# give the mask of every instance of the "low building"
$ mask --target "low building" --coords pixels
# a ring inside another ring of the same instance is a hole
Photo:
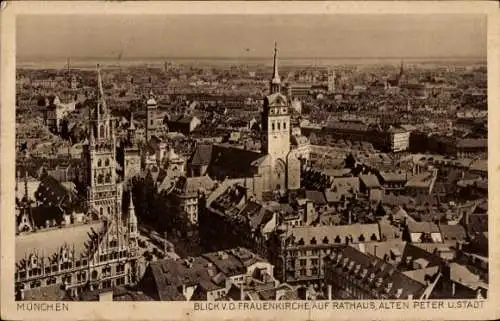
[[[355,243],[375,242],[380,240],[379,228],[377,224],[354,224],[350,225],[301,226],[290,229],[282,228],[278,229],[270,245],[270,258],[275,258],[276,276],[280,281],[292,284],[310,283],[319,283],[323,280],[324,274],[323,260],[333,250],[343,245]]]
[[[427,298],[432,291],[435,284],[432,282],[428,284],[414,280],[399,271],[393,266],[389,264],[384,260],[377,257],[360,251],[350,246],[344,246],[336,249],[330,254],[326,256],[324,261],[325,269],[325,281],[329,290],[329,297],[333,299],[355,299],[362,300],[372,299],[397,299],[395,300],[420,299]]]
[[[159,301],[190,301],[195,300],[212,301],[225,299],[234,285],[242,290],[246,286],[245,292],[251,291],[251,285],[264,284],[272,284],[273,288],[278,285],[273,276],[273,266],[263,258],[244,248],[234,248],[222,251],[207,253],[197,257],[190,257],[185,259],[171,260],[162,260],[151,263],[138,286],[145,294]],[[241,293],[238,298],[245,297],[245,293]]]
[[[180,116],[175,117],[167,121],[167,125],[170,132],[179,132],[185,135],[188,135],[194,131],[201,123],[200,119],[195,116],[180,115]]]

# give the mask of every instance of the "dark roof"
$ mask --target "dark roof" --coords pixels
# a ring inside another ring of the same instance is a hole
[[[306,198],[310,200],[315,204],[319,205],[323,205],[326,204],[326,200],[323,192],[314,190],[306,190],[305,193]]]
[[[409,277],[398,271],[391,265],[379,258],[362,252],[350,246],[346,246],[328,256],[326,262],[327,268],[334,269],[339,274],[343,275],[356,276],[359,281],[359,286],[367,288],[368,292],[376,291],[380,294],[385,294],[388,298],[407,299],[410,294],[415,298],[419,298],[427,286]]]
[[[47,174],[40,176],[40,184],[35,194],[36,199],[40,202],[45,206],[52,207],[60,207],[63,211],[68,212],[75,210],[81,210],[81,201],[74,192],[69,191],[57,180],[51,176]]]
[[[419,259],[424,259],[428,262],[427,267],[437,266],[441,266],[445,262],[440,256],[430,252],[425,249],[407,242],[403,252],[402,257],[401,263],[398,265],[398,269],[404,271],[409,270],[413,270],[412,264],[414,260]]]
[[[200,144],[196,146],[196,148],[189,161],[190,165],[201,166],[208,166],[212,157],[212,149],[213,145],[205,144]]]
[[[228,177],[233,178],[237,178],[253,176],[255,173],[255,168],[259,165],[259,161],[263,161],[267,157],[257,152],[232,147],[226,146],[214,145],[212,149],[211,159],[208,170],[210,175],[216,178],[223,178]]]

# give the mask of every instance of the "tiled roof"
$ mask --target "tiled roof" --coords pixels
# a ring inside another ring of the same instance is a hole
[[[381,178],[384,182],[405,182],[407,178],[407,176],[405,172],[397,173],[399,172],[380,171],[379,174]]]
[[[402,256],[402,259],[398,269],[404,271],[413,270],[413,261],[419,259],[423,258],[428,262],[427,267],[438,266],[443,265],[444,261],[441,257],[420,247],[410,243],[406,243]],[[441,244],[434,244],[435,247],[443,245]]]
[[[461,139],[457,141],[457,147],[462,148],[486,148],[488,147],[488,143],[487,139],[481,138],[483,139],[472,139],[468,138],[470,139]]]
[[[62,289],[61,284],[53,284],[55,285],[44,286],[32,289],[28,289],[24,291],[24,300],[29,301],[65,301],[70,300],[65,290]]]
[[[488,172],[488,165],[487,160],[475,160],[470,166],[469,170],[474,171]]]
[[[200,144],[198,145],[197,145],[195,150],[189,162],[192,165],[198,166],[205,165],[203,166],[208,166],[212,157],[212,149],[213,145],[205,144]]]
[[[86,250],[86,243],[89,239],[89,235],[93,229],[97,234],[102,230],[104,226],[102,222],[92,224],[78,225],[62,228],[58,228],[21,235],[16,236],[15,247],[16,247],[15,256],[15,261],[18,262],[30,254],[41,251],[40,244],[43,244],[43,252],[45,256],[50,256],[58,252],[58,251],[62,245],[67,244],[72,250],[74,244],[75,254],[75,258],[85,254]]]
[[[378,224],[354,224],[350,225],[324,226],[307,226],[295,227],[289,231],[290,236],[294,236],[297,246],[303,239],[304,245],[311,245],[311,241],[315,238],[317,244],[321,244],[325,238],[327,239],[329,244],[334,244],[336,239],[340,239],[340,243],[345,243],[347,237],[352,237],[353,239],[351,243],[355,243],[360,242],[360,236],[364,236],[364,241],[367,242],[376,240],[376,241],[380,240],[380,237]],[[374,240],[371,239],[374,235]]]
[[[326,202],[325,197],[323,192],[314,190],[306,190],[305,193],[305,197],[310,200],[315,204],[318,205],[322,205],[326,204]]]
[[[154,262],[150,264],[150,270],[152,274],[157,292],[160,300],[165,301],[173,301],[186,300],[181,291],[183,285],[199,287],[206,291],[225,288],[225,278],[236,275],[245,274],[247,271],[247,267],[257,262],[263,262],[265,260],[246,249],[240,248],[223,251],[208,253],[201,256],[186,259],[176,260],[167,259]]]
[[[211,159],[208,170],[214,177],[218,177],[222,176],[227,177],[247,177],[255,175],[255,168],[268,158],[267,156],[257,152],[231,147],[216,145],[214,145],[212,149]]]
[[[370,174],[368,175],[360,175],[359,177],[361,182],[368,188],[376,188],[380,187],[380,184],[376,175]]]
[[[426,233],[440,233],[440,231],[438,227],[435,223],[429,222],[423,222],[409,221],[408,224],[408,231],[411,233],[421,233],[419,232]]]
[[[327,268],[334,269],[339,276],[344,275],[351,278],[355,278],[361,287],[365,287],[368,293],[375,291],[388,297],[388,298],[407,299],[410,294],[415,298],[419,298],[423,293],[425,285],[401,273],[385,261],[371,255],[363,253],[353,247],[347,246],[342,248],[337,252],[333,252],[328,258],[326,262]]]
[[[439,227],[440,230],[444,241],[451,241],[455,240],[456,241],[465,240],[466,236],[466,232],[464,227],[461,225],[446,225],[440,224]]]
[[[215,183],[209,176],[201,176],[199,177],[180,177],[176,184],[176,190],[183,194],[189,195],[195,193],[199,191],[204,191],[208,192],[214,187]]]

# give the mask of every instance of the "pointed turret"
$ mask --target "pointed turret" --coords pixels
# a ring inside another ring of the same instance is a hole
[[[128,229],[131,237],[136,236],[137,236],[137,218],[135,212],[135,207],[133,201],[132,192],[130,192],[130,201],[128,211]]]
[[[280,92],[281,80],[279,75],[278,68],[277,53],[278,55],[277,43],[275,42],[274,52],[273,63],[273,73],[271,81],[271,87],[270,85],[271,94]]]

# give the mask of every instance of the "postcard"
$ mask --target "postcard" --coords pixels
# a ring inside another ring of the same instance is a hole
[[[213,319],[276,320],[384,319],[391,320],[449,319],[494,319],[500,316],[495,299],[498,289],[498,233],[494,233],[498,203],[494,197],[499,176],[498,111],[500,10],[495,2],[108,2],[8,2],[2,6],[1,59],[1,264],[1,317],[10,320],[38,319],[197,320]]]

